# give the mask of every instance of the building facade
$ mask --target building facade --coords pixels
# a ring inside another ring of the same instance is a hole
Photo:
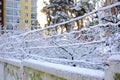
[[[35,4],[37,4],[37,1],[38,0],[0,0],[0,24],[6,27],[3,28],[9,30],[14,30],[18,29],[24,32],[32,29],[33,25],[34,24],[35,27],[36,26],[37,26],[37,24],[35,26],[35,24],[36,23],[32,23],[34,21],[32,20],[37,21],[37,5],[36,6]],[[32,14],[35,13],[34,15]],[[33,2],[34,4],[33,6]],[[36,17],[33,17],[34,16]]]
[[[32,0],[31,15],[31,24],[32,28],[31,26],[32,29],[37,29],[38,20],[37,19],[37,0]]]
[[[31,3],[32,0],[21,0],[21,21],[22,25],[21,23],[22,29],[23,31],[27,31],[31,29],[31,5],[32,1]]]
[[[4,25],[5,25],[7,30],[12,30],[16,28],[13,26],[18,26],[18,24],[20,28],[21,15],[20,17],[21,7],[20,2],[22,1],[18,0],[3,0],[5,1],[4,4],[5,4],[4,9],[5,10],[4,15],[4,20],[5,18]]]

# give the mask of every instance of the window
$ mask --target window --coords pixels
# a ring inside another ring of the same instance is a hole
[[[6,29],[9,30],[13,30],[13,25],[11,24],[7,24]]]
[[[25,2],[28,2],[28,0],[25,0]]]
[[[37,4],[37,0],[32,0],[32,5],[36,5]]]
[[[17,1],[21,1],[19,0],[14,0]]]
[[[13,2],[9,1],[6,2],[6,7],[13,7]]]
[[[28,13],[25,13],[25,16],[28,17]]]
[[[20,23],[20,19],[17,19],[17,23]]]
[[[20,16],[20,11],[18,10],[14,10],[13,15]]]
[[[13,15],[13,10],[11,9],[7,9],[6,12],[6,14],[11,15]]]
[[[31,14],[31,18],[34,19],[38,18],[37,17],[37,14]]]
[[[25,20],[25,23],[28,23],[28,20]]]
[[[25,9],[28,9],[28,6],[25,6]]]
[[[13,18],[11,17],[6,16],[6,22],[13,22]]]
[[[37,12],[37,7],[32,7],[32,12]]]
[[[32,25],[37,26],[37,21],[35,20],[33,20],[31,21]]]
[[[14,3],[14,8],[20,9],[21,7],[19,3]]]
[[[18,18],[14,18],[13,21],[15,23],[20,23],[20,19]]]

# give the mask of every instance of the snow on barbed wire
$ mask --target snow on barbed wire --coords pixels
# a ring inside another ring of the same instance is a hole
[[[82,66],[90,68],[103,69],[104,69],[106,59],[111,55],[116,54],[120,54],[120,26],[119,28],[120,23],[119,21],[116,23],[109,22],[103,23],[99,23],[95,25],[90,26],[86,28],[82,28],[82,29],[77,31],[73,30],[72,30],[69,32],[65,32],[61,34],[55,34],[47,35],[45,31],[49,29],[52,29],[54,33],[56,27],[70,23],[74,21],[82,19],[82,18],[98,12],[99,11],[94,11],[92,12],[84,15],[84,16],[73,19],[72,20],[50,26],[44,29],[36,30],[32,31],[22,34],[15,36],[6,36],[8,35],[1,36],[0,41],[0,54],[4,55],[6,57],[18,58],[19,59],[30,58],[39,60],[40,57],[46,57],[47,59],[42,59],[45,60],[51,61],[47,58],[51,58],[52,61],[50,62],[61,63],[70,64],[74,64],[74,66]],[[75,62],[75,60],[81,60],[85,62],[90,62],[94,64],[97,63],[103,64],[96,67],[92,65],[81,65]],[[55,61],[53,58],[71,60],[73,60],[73,63],[65,62],[64,61],[66,60],[64,60],[60,62]],[[113,4],[112,6],[106,7],[100,10],[102,10],[107,9],[111,7],[113,7]],[[118,3],[116,4],[114,4],[114,6],[118,5]]]

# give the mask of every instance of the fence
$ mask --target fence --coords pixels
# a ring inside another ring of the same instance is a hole
[[[11,69],[15,69],[16,73],[13,74],[18,75],[19,70],[21,71],[28,70],[27,66],[24,65],[24,59],[31,59],[39,61],[45,61],[67,65],[84,67],[85,68],[101,70],[106,70],[106,61],[111,55],[115,55],[120,54],[120,43],[119,45],[120,39],[120,30],[119,26],[120,24],[119,20],[120,14],[120,6],[119,8],[120,3],[119,2],[112,5],[93,11],[90,13],[86,14],[83,16],[72,19],[63,23],[58,24],[49,26],[43,29],[31,31],[23,34],[11,36],[9,37],[6,35],[2,35],[0,39],[0,56],[5,59],[13,58],[14,59],[20,60],[22,64],[21,66],[10,65],[8,63],[8,67],[11,67]],[[84,26],[87,28],[83,28],[79,30],[78,26],[76,26],[76,21],[80,23],[82,19],[87,19],[85,18],[90,19],[85,23],[90,23]],[[3,63],[0,64],[5,64],[7,67],[6,63],[10,62],[3,59]],[[10,76],[14,72],[13,70],[6,76]],[[5,72],[8,70],[7,74],[9,72],[9,71],[10,70],[5,68]],[[115,10],[113,14],[111,11],[111,9]],[[38,74],[31,74],[31,76],[37,75]],[[30,70],[31,72],[34,71],[34,67],[33,70]],[[106,16],[101,16],[104,14]],[[65,79],[69,79],[67,78],[65,77]],[[22,65],[24,66],[23,68]],[[25,73],[28,74],[30,73]],[[62,76],[57,76],[60,77]]]
[[[39,61],[33,60],[24,60],[22,61],[14,59],[4,59],[3,61],[3,58],[1,62],[0,60],[0,66],[1,70],[0,72],[1,76],[0,79],[3,80],[81,80],[85,79],[86,80],[103,80],[104,74],[104,72],[97,70],[88,69],[75,67],[66,66],[64,65],[51,63]],[[93,73],[95,74],[90,74]]]
[[[120,58],[119,60],[120,55],[113,55],[115,56],[111,56],[108,60],[110,66],[109,67],[104,73],[104,71],[96,70],[85,68],[73,67],[65,65],[50,63],[44,61],[32,60],[31,59],[25,60],[27,59],[20,61],[22,60],[12,59],[0,58],[0,66],[1,70],[0,73],[1,77],[0,75],[0,80],[119,80],[120,78],[120,68],[119,70],[120,62]]]

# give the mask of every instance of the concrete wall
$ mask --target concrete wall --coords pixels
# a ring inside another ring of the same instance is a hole
[[[120,55],[113,55],[115,56],[111,56],[108,60],[109,67],[108,68],[105,73],[105,80],[120,80]]]
[[[104,76],[104,72],[102,71],[89,69],[76,67],[73,67],[65,65],[50,63],[42,61],[30,60],[24,60],[20,61],[22,60],[8,59],[0,59],[0,80],[103,80]]]
[[[105,75],[103,71],[96,70],[84,68],[74,67],[69,66],[65,65],[50,63],[43,61],[39,61],[28,59],[30,60],[21,60],[0,58],[0,80],[120,80],[120,55],[113,55],[115,56],[111,56],[108,60],[108,63],[109,65],[105,72]]]
[[[0,80],[4,80],[4,62],[1,61],[0,64]]]

